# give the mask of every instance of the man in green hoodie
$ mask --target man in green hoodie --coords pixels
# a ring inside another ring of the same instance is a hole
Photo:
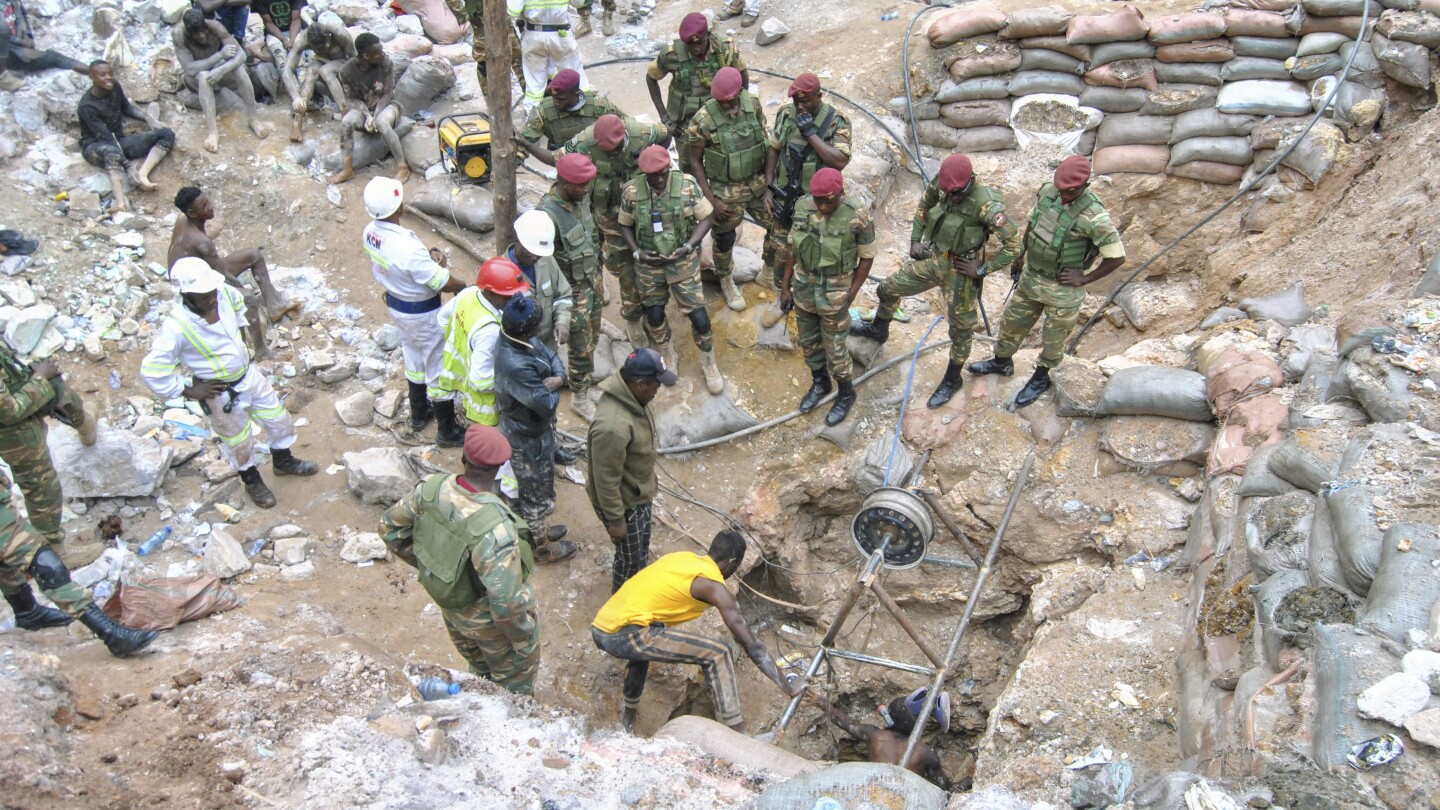
[[[653,415],[649,407],[661,385],[672,386],[677,382],[676,372],[667,369],[661,354],[649,348],[631,352],[619,372],[597,386],[602,393],[587,438],[589,466],[586,490],[592,505],[615,546],[612,579],[612,593],[647,564],[651,531],[651,508],[656,489],[656,434]]]

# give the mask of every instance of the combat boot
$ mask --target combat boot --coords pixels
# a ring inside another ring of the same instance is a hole
[[[602,28],[603,34],[607,37],[615,35],[614,10],[608,8],[604,10],[602,21]]]
[[[825,421],[828,427],[838,425],[846,419],[857,398],[851,380],[837,378],[838,395],[826,416]]]
[[[288,449],[272,449],[273,470],[277,476],[294,476],[305,477],[317,474],[319,466],[314,462],[297,459]]]
[[[136,629],[114,622],[99,606],[92,603],[80,617],[80,621],[104,642],[111,654],[116,657],[126,657],[146,647],[157,636],[157,631]]]
[[[579,21],[572,31],[573,36],[578,39],[589,35],[593,30],[591,17],[591,13],[589,9],[578,10]]]
[[[850,328],[850,333],[858,337],[867,338],[882,344],[888,340],[891,318],[882,318],[877,315],[873,320],[867,323],[862,321],[853,323]]]
[[[97,440],[97,421],[94,416],[82,410],[81,412],[82,418],[79,424],[75,426],[81,442],[83,446],[93,446]]]
[[[742,311],[746,309],[747,303],[745,297],[731,275],[720,276],[720,287],[728,308],[734,311]]]
[[[590,398],[588,390],[574,390],[572,394],[570,406],[573,412],[577,414],[587,422],[593,421],[595,414],[595,402]]]
[[[1020,409],[1032,403],[1051,387],[1048,367],[1037,366],[1030,379],[1017,395],[1015,401],[1015,406]]]
[[[550,564],[562,561],[574,556],[578,550],[578,546],[574,542],[561,539],[568,535],[568,528],[562,525],[553,525],[534,536],[535,544],[534,561],[538,564]]]
[[[626,320],[625,324],[627,337],[632,346],[632,350],[637,350],[649,347],[650,343],[649,339],[640,320]]]
[[[13,610],[16,626],[21,629],[31,631],[68,625],[73,621],[72,617],[59,610],[39,605],[29,584],[25,583],[17,592],[4,594],[4,598]]]
[[[258,508],[269,509],[276,505],[276,497],[264,482],[258,469],[253,466],[240,471],[239,475],[249,498]]]
[[[455,405],[453,401],[446,400],[432,403],[437,425],[436,446],[440,448],[452,448],[464,446],[465,428],[460,425],[455,410]]]
[[[1013,361],[1010,357],[996,357],[989,360],[969,364],[969,370],[972,375],[981,376],[996,374],[1003,376],[1012,376],[1014,371]]]
[[[948,365],[941,381],[927,402],[927,408],[936,409],[946,404],[963,385],[962,373],[963,365],[952,361]]]
[[[0,70],[0,90],[8,92],[14,92],[24,88],[26,83],[24,79],[7,70]]]
[[[661,353],[666,369],[678,372],[678,357],[672,340],[652,347]]]
[[[424,429],[432,419],[433,411],[427,392],[427,386],[423,383],[407,382],[410,411],[408,423],[412,430],[418,432]]]
[[[812,385],[800,402],[799,409],[801,413],[807,413],[815,409],[823,398],[831,392],[831,382],[826,370],[812,370]]]
[[[703,374],[705,378],[707,390],[713,395],[719,395],[724,391],[725,381],[718,367],[713,349],[710,350],[701,352],[701,365]]]
[[[573,450],[561,446],[557,446],[553,455],[553,463],[560,466],[564,466],[572,464],[577,460],[578,454]]]

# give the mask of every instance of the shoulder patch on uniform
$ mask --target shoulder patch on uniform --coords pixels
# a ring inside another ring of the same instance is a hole
[[[991,219],[991,224],[995,227],[1002,227],[1007,224],[1008,220],[1004,212],[1003,211],[995,214]]]

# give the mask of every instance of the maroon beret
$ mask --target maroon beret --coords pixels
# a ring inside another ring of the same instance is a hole
[[[576,71],[569,69],[558,71],[546,86],[546,94],[559,94],[573,92],[580,88],[580,75]]]
[[[617,114],[606,114],[597,119],[594,125],[594,135],[597,146],[607,152],[612,152],[620,147],[625,141],[626,133],[624,122]]]
[[[1091,164],[1088,158],[1082,155],[1072,155],[1061,162],[1054,175],[1054,183],[1058,190],[1070,190],[1078,188],[1086,184],[1091,176]]]
[[[818,77],[812,73],[802,73],[793,80],[788,91],[788,96],[793,97],[797,95],[809,95],[820,90],[820,82]]]
[[[511,459],[512,451],[509,442],[499,430],[491,426],[473,423],[466,431],[463,448],[464,456],[474,465],[484,467],[498,467]]]
[[[817,171],[811,179],[809,188],[811,195],[818,198],[823,197],[833,197],[842,193],[844,189],[843,177],[840,171],[830,167],[826,167]]]
[[[708,21],[703,13],[691,12],[682,19],[679,28],[679,38],[684,41],[689,41],[708,34]]]
[[[597,174],[597,169],[589,157],[578,153],[571,153],[563,156],[556,162],[557,177],[564,182],[576,185],[581,185],[594,179]]]
[[[737,97],[741,91],[743,82],[741,73],[737,69],[728,66],[719,69],[712,80],[711,91],[713,98],[720,101],[728,101]]]
[[[650,174],[668,170],[671,166],[671,159],[669,151],[664,146],[652,145],[642,150],[638,158],[638,167],[642,173]]]
[[[951,193],[962,189],[970,182],[974,175],[972,162],[968,156],[961,154],[954,154],[945,158],[941,165],[938,180],[940,189],[946,193]]]

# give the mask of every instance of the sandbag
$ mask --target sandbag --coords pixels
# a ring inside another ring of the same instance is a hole
[[[1256,124],[1256,119],[1252,116],[1227,114],[1211,107],[1184,112],[1175,117],[1170,144],[1174,144],[1190,138],[1205,137],[1248,136]]]
[[[1085,83],[1079,75],[1045,70],[1024,70],[1013,74],[1008,86],[1009,95],[1017,97],[1046,93],[1078,96],[1085,88]]]
[[[1393,41],[1400,41],[1418,44],[1432,50],[1440,47],[1440,17],[1425,12],[1388,10],[1382,13],[1374,31]]]
[[[1307,15],[1296,32],[1302,37],[1309,34],[1319,32],[1328,32],[1341,33],[1353,39],[1360,37],[1362,25],[1362,18],[1358,16],[1338,16],[1332,17]],[[1375,15],[1371,15],[1371,20],[1375,20]]]
[[[1097,134],[1097,130],[1086,130],[1081,136],[1073,148],[1074,153],[1087,156],[1093,155],[1096,146]]]
[[[1114,42],[1101,44],[1093,46],[1091,58],[1087,62],[1089,67],[1093,68],[1119,61],[1137,59],[1149,59],[1154,57],[1155,47],[1152,43],[1142,40],[1129,42]]]
[[[1162,84],[1168,83],[1177,84],[1194,84],[1218,87],[1222,84],[1221,65],[1205,63],[1156,63],[1153,68],[1157,81]]]
[[[1386,78],[1375,55],[1371,42],[1356,43],[1352,41],[1342,46],[1339,52],[1343,59],[1350,62],[1350,69],[1346,78],[1347,82],[1354,82],[1372,89],[1384,89]],[[1350,60],[1352,50],[1356,51],[1353,61]]]
[[[941,104],[984,99],[1003,99],[1009,95],[1008,86],[1010,77],[1006,75],[973,78],[958,82],[949,82],[936,93],[935,101]]]
[[[1126,173],[1163,174],[1169,161],[1170,153],[1168,146],[1150,145],[1122,145],[1095,149],[1092,159],[1093,171],[1097,174]]]
[[[455,85],[456,79],[453,67],[445,60],[429,56],[424,56],[412,60],[410,66],[396,83],[391,98],[406,116],[411,116],[424,109],[439,95]]]
[[[1145,38],[1149,29],[1143,14],[1132,4],[1126,3],[1120,8],[1106,15],[1090,16],[1075,16],[1068,23],[1066,33],[1066,41],[1076,44],[1096,44],[1108,42],[1140,40]]]
[[[1384,113],[1388,103],[1388,95],[1384,89],[1373,89],[1352,81],[1344,81],[1341,85],[1332,105],[1335,119],[1340,122],[1354,126],[1373,127]]]
[[[1120,416],[1105,420],[1099,443],[1100,449],[1109,453],[1124,467],[1142,473],[1149,473],[1183,462],[1202,463],[1215,436],[1214,426],[1208,423],[1154,416]]]
[[[914,133],[917,139],[921,144],[942,149],[952,149],[955,145],[957,134],[957,130],[938,120],[919,120],[914,127]]]
[[[1063,36],[1070,21],[1075,15],[1067,9],[1053,6],[1017,9],[1009,13],[1005,26],[998,30],[998,36],[1003,39],[1021,39],[1044,36]]]
[[[1312,521],[1312,532],[1309,545],[1307,576],[1310,586],[1325,587],[1353,596],[1346,583],[1337,548],[1335,534],[1328,507],[1322,507],[1318,502]]]
[[[352,165],[357,170],[391,157],[388,146],[379,134],[357,131],[355,135]],[[344,159],[339,149],[336,151],[324,156],[321,161],[323,167],[326,172],[338,172]],[[403,139],[414,126],[412,119],[404,116],[394,127],[394,131]],[[225,97],[228,93],[230,98],[235,98],[226,87],[218,97]]]
[[[1157,46],[1155,59],[1162,62],[1183,63],[1197,62],[1202,63],[1221,63],[1229,61],[1234,58],[1233,47],[1227,39],[1214,39],[1200,41]]]
[[[1239,183],[1246,171],[1246,167],[1204,160],[1195,160],[1179,165],[1169,165],[1166,170],[1168,175],[1219,185],[1231,185]]]
[[[1257,57],[1282,60],[1295,55],[1301,42],[1298,38],[1277,38],[1237,37],[1231,40],[1236,57]]]
[[[1229,83],[1222,87],[1217,98],[1217,108],[1223,113],[1283,116],[1296,116],[1303,115],[1311,110],[1310,96],[1307,88],[1300,83],[1288,81],[1253,80]]]
[[[1138,59],[1120,61],[1089,70],[1084,74],[1084,83],[1093,86],[1105,86],[1123,89],[1134,88],[1142,88],[1153,91],[1158,85],[1153,72],[1153,64],[1151,60]]]
[[[1223,65],[1221,73],[1222,79],[1227,82],[1254,80],[1287,80],[1291,77],[1284,60],[1270,59],[1254,57],[1239,57]]]
[[[1261,580],[1270,577],[1283,570],[1303,571],[1308,565],[1308,543],[1312,530],[1313,514],[1316,508],[1316,496],[1309,492],[1294,490],[1281,495],[1252,501],[1244,523],[1247,556],[1251,568]],[[1297,585],[1305,585],[1305,578],[1302,572]]]
[[[1308,123],[1308,119],[1302,118],[1273,118],[1260,121],[1251,131],[1251,145],[1258,152],[1262,150],[1274,150],[1279,147],[1282,142],[1293,137],[1305,128]]]
[[[413,59],[430,54],[434,47],[434,43],[424,36],[401,33],[384,45],[387,52],[405,54]]]
[[[1431,609],[1440,599],[1440,546],[1440,536],[1434,526],[1410,523],[1392,525],[1384,535],[1379,566],[1360,619],[1361,627],[1403,644],[1410,630],[1428,630]]]
[[[1206,470],[1211,476],[1226,473],[1243,473],[1256,448],[1277,442],[1282,434],[1282,427],[1289,415],[1289,408],[1277,393],[1270,392],[1243,400],[1229,409],[1212,449]]]
[[[962,130],[957,130],[954,148],[961,153],[1007,150],[1016,148],[1017,143],[1013,130],[1007,126],[983,126]]]
[[[1224,10],[1225,34],[1233,40],[1240,37],[1251,37],[1283,39],[1289,37],[1285,22],[1285,16],[1279,13],[1232,7]]]
[[[961,40],[996,32],[1002,29],[1006,23],[1006,14],[999,9],[983,7],[967,7],[943,14],[933,21],[927,31],[927,36],[932,48],[942,48],[953,44]]]
[[[1242,299],[1237,306],[1255,320],[1273,320],[1285,326],[1296,326],[1309,318],[1312,310],[1304,299],[1304,281],[1298,281],[1285,290],[1265,296]]]
[[[1138,111],[1144,104],[1148,97],[1148,90],[1141,88],[1120,89],[1122,88],[1087,86],[1078,98],[1081,105],[1096,108],[1108,113],[1121,113]]]
[[[1060,36],[1051,36],[1029,37],[1019,41],[1020,46],[1025,49],[1041,49],[1059,52],[1070,56],[1084,62],[1090,62],[1092,55],[1092,46],[1085,44],[1071,43],[1062,35]]]
[[[1175,143],[1172,149],[1170,165],[1177,166],[1198,160],[1244,167],[1251,163],[1253,154],[1247,137],[1236,136],[1224,137],[1203,136],[1186,139]]]
[[[475,232],[487,232],[494,229],[494,208],[493,199],[489,188],[468,184],[456,187],[445,177],[440,177],[423,184],[419,190],[410,193],[406,205],[441,220]]]
[[[1008,124],[1011,103],[1009,99],[962,101],[940,106],[940,118],[946,125],[959,129],[971,128],[981,126],[1004,126]]]
[[[1431,82],[1430,53],[1424,46],[1414,43],[1391,40],[1376,32],[1372,37],[1370,44],[1376,59],[1385,75],[1396,81],[1409,86],[1424,89],[1429,87]]]
[[[182,623],[240,607],[246,601],[233,589],[210,574],[197,574],[189,576],[157,579],[140,582],[122,580],[117,584],[115,593],[103,606],[105,613],[116,622],[141,630],[168,630]]]
[[[1084,64],[1079,60],[1060,52],[1041,49],[1022,49],[1019,71],[1053,71],[1061,73],[1078,75],[1083,72]]]
[[[859,762],[845,762],[821,770],[771,784],[746,806],[752,810],[790,810],[814,807],[819,799],[827,797],[833,799],[842,807],[878,806],[883,807],[903,807],[909,810],[945,810],[948,794],[918,775],[894,765]]]
[[[659,412],[654,419],[656,436],[660,447],[676,447],[705,441],[752,427],[758,423],[755,417],[733,401],[729,395],[705,396],[697,403],[679,403]]]
[[[1293,635],[1277,626],[1276,614],[1289,594],[1307,586],[1306,576],[1303,571],[1287,567],[1276,573],[1269,575],[1260,586],[1254,597],[1256,609],[1256,623],[1259,634],[1259,647],[1267,665],[1273,673],[1282,670],[1281,653],[1292,641]]]
[[[1286,443],[1282,442],[1257,449],[1248,463],[1239,488],[1239,496],[1247,498],[1265,498],[1283,495],[1296,489],[1292,484],[1274,473],[1271,464],[1274,454]]]
[[[1311,665],[1315,686],[1315,709],[1310,737],[1312,759],[1320,769],[1330,772],[1350,769],[1347,758],[1350,748],[1358,743],[1395,730],[1383,722],[1363,719],[1358,715],[1357,702],[1359,694],[1371,685],[1400,669],[1400,662],[1384,649],[1379,638],[1360,632],[1348,625],[1317,624],[1311,628]]]
[[[1169,116],[1149,116],[1138,114],[1112,114],[1105,117],[1099,127],[1097,137],[1097,147],[1102,148],[1134,144],[1165,145],[1169,143],[1175,119]]]
[[[1200,422],[1213,422],[1213,416],[1206,398],[1204,377],[1193,371],[1157,366],[1139,366],[1119,370],[1108,379],[1096,408],[1096,415],[1154,415]],[[1097,156],[1107,150],[1097,150]]]
[[[1308,82],[1324,77],[1332,76],[1341,70],[1343,61],[1338,54],[1324,54],[1293,58],[1286,61],[1285,65],[1294,80]],[[1319,94],[1322,99],[1328,94],[1328,87],[1325,93]]]
[[[1204,85],[1172,84],[1160,85],[1150,93],[1146,103],[1139,112],[1145,115],[1174,116],[1182,113],[1205,108],[1212,109],[1218,94],[1218,88]]]
[[[1270,470],[1279,478],[1301,489],[1316,493],[1320,493],[1333,476],[1328,468],[1312,454],[1300,447],[1296,439],[1292,438],[1279,443],[1269,458]]]
[[[996,41],[984,52],[958,58],[951,62],[947,66],[951,76],[957,82],[977,77],[997,75],[1017,70],[1020,65],[1020,48],[1012,41]]]
[[[1370,7],[1369,15],[1373,19],[1381,15],[1382,9],[1379,3],[1374,0],[1302,0],[1302,4],[1307,14],[1330,17],[1358,16],[1362,14],[1367,3]]]
[[[1250,9],[1281,13],[1288,12],[1297,6],[1298,0],[1230,0],[1229,5],[1237,8]]]
[[[885,484],[889,470],[889,480],[904,481],[914,466],[914,457],[903,441],[896,445],[896,439],[893,432],[885,432],[870,442],[860,460],[854,475],[855,486],[860,493],[867,495]]]
[[[1285,353],[1281,365],[1287,379],[1292,382],[1301,379],[1315,357],[1326,356],[1335,357],[1337,350],[1334,328],[1322,325],[1312,324],[1299,326],[1291,329],[1282,343],[1282,349]]]
[[[1102,111],[1092,108],[1079,107],[1076,95],[1047,93],[1022,96],[1015,99],[1011,109],[1010,125],[1014,130],[1021,149],[1025,149],[1030,143],[1040,143],[1061,148],[1066,151],[1073,151],[1083,137],[1098,127],[1104,116]]]
[[[731,764],[744,771],[764,771],[786,779],[826,768],[831,762],[810,760],[737,732],[712,719],[691,715],[682,715],[669,721],[656,732],[655,737],[676,740],[694,745],[711,756]]]
[[[1383,536],[1376,522],[1373,502],[1374,494],[1368,486],[1361,484],[1328,493],[1324,497],[1335,534],[1335,545],[1343,577],[1348,589],[1362,596],[1368,594],[1379,566]]]
[[[1224,419],[1232,407],[1241,401],[1284,385],[1284,377],[1278,365],[1267,355],[1255,350],[1235,345],[1224,350],[1221,354],[1209,367],[1207,373],[1207,395],[1216,417]]]
[[[470,31],[469,21],[457,20],[456,16],[447,6],[443,0],[398,0],[398,4],[405,13],[415,15],[420,21],[425,35],[438,44],[443,45],[453,44],[462,41]]]
[[[1226,16],[1204,12],[1191,12],[1157,19],[1150,20],[1150,27],[1147,38],[1158,45],[1192,42],[1220,37],[1226,34]]]
[[[1353,40],[1343,34],[1328,32],[1316,32],[1303,37],[1294,55],[1300,57],[1325,54],[1338,52],[1343,45]]]

